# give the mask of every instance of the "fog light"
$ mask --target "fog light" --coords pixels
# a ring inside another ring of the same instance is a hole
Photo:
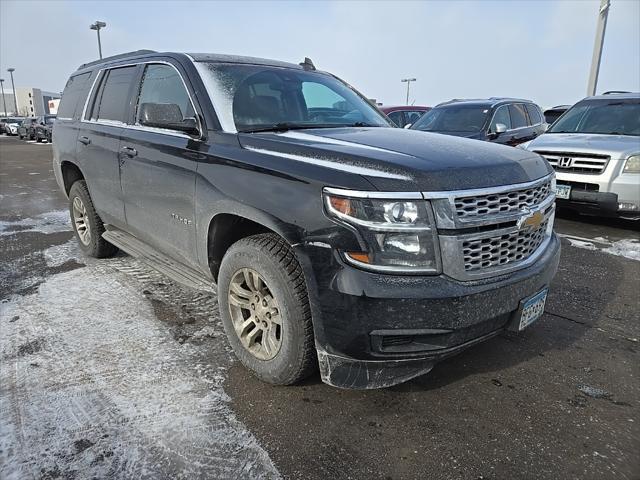
[[[621,202],[617,205],[619,210],[628,211],[638,211],[639,209],[638,205],[634,203],[630,202]]]

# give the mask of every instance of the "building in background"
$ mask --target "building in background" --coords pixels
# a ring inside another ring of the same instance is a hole
[[[29,117],[44,115],[52,113],[55,114],[57,110],[57,102],[61,97],[60,93],[44,91],[40,89],[32,87],[16,87],[17,112],[15,112],[13,90],[4,88],[4,99],[0,98],[0,115],[5,116],[10,116],[15,115]],[[55,111],[52,112],[52,106]]]
[[[8,91],[5,87],[4,92],[4,97],[0,92],[0,116],[10,116],[14,115],[14,101],[13,92],[10,88]]]

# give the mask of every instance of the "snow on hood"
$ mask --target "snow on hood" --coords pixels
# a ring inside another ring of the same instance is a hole
[[[401,191],[436,191],[486,187],[525,182],[540,178],[552,171],[542,158],[530,152],[505,146],[445,135],[395,128],[329,128],[300,131],[249,133],[239,134],[240,143],[245,149],[274,157],[284,158],[294,161],[283,166],[284,171],[295,172],[296,168],[306,174],[311,165],[363,176],[380,190]],[[297,166],[294,162],[305,163]],[[318,175],[322,174],[321,170],[317,170]]]

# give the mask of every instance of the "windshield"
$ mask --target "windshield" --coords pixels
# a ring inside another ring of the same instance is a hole
[[[617,135],[631,135],[636,136],[640,135],[640,99],[617,99],[613,98],[609,100],[586,100],[578,103],[569,110],[549,129],[547,133],[583,133]]]
[[[421,117],[411,128],[416,130],[440,132],[476,132],[481,130],[485,125],[489,111],[488,107],[473,105],[448,105],[434,108]]]
[[[202,73],[209,88],[213,103],[224,130],[246,132],[295,128],[321,128],[351,126],[374,126],[387,127],[391,126],[382,114],[346,84],[327,74],[281,67],[239,64],[203,63]]]

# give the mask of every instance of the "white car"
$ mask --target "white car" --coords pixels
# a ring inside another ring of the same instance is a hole
[[[21,124],[23,120],[22,118],[8,117],[10,118],[3,119],[4,132],[8,135],[18,135],[18,129]]]
[[[636,220],[640,219],[640,93],[616,93],[585,98],[566,111],[544,135],[519,146],[524,149],[538,153],[547,159],[556,171],[557,181],[556,198],[560,206],[567,206],[582,213],[596,216],[619,217]]]

